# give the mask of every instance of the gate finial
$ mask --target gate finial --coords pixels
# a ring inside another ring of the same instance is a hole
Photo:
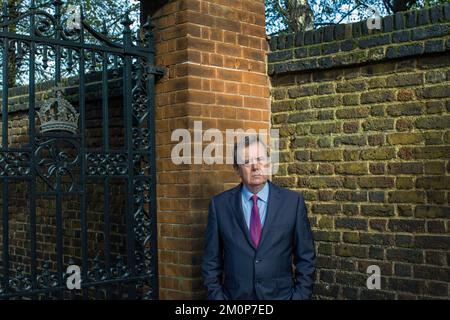
[[[5,22],[6,22],[9,16],[8,13],[8,8],[7,3],[5,0],[2,5],[2,21]]]

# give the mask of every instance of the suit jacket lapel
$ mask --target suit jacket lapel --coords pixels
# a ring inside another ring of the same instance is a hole
[[[242,198],[241,193],[242,183],[237,187],[235,188],[233,193],[232,194],[231,204],[233,208],[233,212],[243,233],[244,233],[247,240],[253,249],[256,250],[256,248],[253,243],[250,236],[250,233],[246,224],[242,207]]]
[[[268,180],[269,186],[269,194],[267,208],[266,217],[264,225],[262,229],[262,233],[261,238],[259,245],[259,249],[261,247],[264,241],[267,236],[268,230],[275,217],[278,210],[279,206],[281,203],[280,198],[279,191],[276,185],[275,185],[269,181]]]

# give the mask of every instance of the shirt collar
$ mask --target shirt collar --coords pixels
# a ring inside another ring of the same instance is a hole
[[[267,202],[268,198],[269,188],[269,184],[267,180],[264,186],[257,194],[258,198],[263,201],[266,202]],[[249,200],[252,197],[253,193],[249,191],[247,187],[243,184],[242,191],[243,194],[245,199]]]

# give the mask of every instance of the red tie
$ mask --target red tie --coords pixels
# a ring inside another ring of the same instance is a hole
[[[252,212],[251,210],[250,227],[250,232],[251,238],[256,248],[257,247],[258,247],[261,235],[261,222],[259,213],[259,209],[257,205],[258,196],[253,194],[252,198],[253,202]]]

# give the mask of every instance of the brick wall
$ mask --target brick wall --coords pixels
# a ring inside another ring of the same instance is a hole
[[[210,197],[237,184],[239,180],[230,165],[173,164],[170,157],[172,148],[179,141],[171,142],[172,130],[183,128],[193,131],[193,121],[202,121],[204,130],[215,127],[225,133],[226,129],[269,128],[269,90],[265,59],[267,48],[265,29],[264,0],[177,0],[169,2],[151,15],[156,26],[156,64],[165,66],[167,73],[156,85],[156,123],[158,203],[160,299],[185,299],[206,297],[201,274],[204,233],[207,217],[207,209]]]
[[[272,87],[272,125],[280,129],[281,166],[276,180],[279,184],[304,193],[314,231],[318,256],[318,268],[315,292],[315,298],[384,299],[448,298],[450,279],[450,210],[450,99],[450,4],[425,10],[399,13],[382,19],[382,31],[368,30],[365,22],[327,27],[307,32],[271,38],[268,70]],[[369,265],[378,265],[381,269],[381,290],[366,290],[366,270]]]

